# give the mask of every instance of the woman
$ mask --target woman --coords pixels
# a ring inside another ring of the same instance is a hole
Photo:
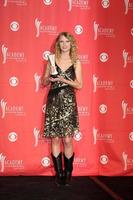
[[[51,137],[51,149],[52,153],[51,153],[55,171],[56,171],[55,182],[58,186],[63,184],[68,185],[70,184],[71,176],[73,168],[74,152],[73,148],[72,137],[75,131],[77,131],[79,127],[77,106],[75,94],[75,89],[82,89],[82,79],[81,64],[78,58],[77,53],[77,49],[76,42],[74,38],[70,33],[66,32],[61,32],[57,38],[55,44],[55,63],[56,69],[58,73],[56,77],[51,77],[51,71],[52,67],[50,62],[48,62],[45,73],[43,77],[43,81],[44,85],[48,85],[50,82],[50,89],[48,95],[46,107],[44,137]],[[63,155],[64,159],[64,171],[62,165],[62,161],[61,142],[63,142],[63,147],[64,151]]]

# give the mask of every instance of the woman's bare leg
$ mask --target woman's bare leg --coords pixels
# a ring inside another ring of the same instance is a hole
[[[54,137],[56,138],[52,138],[51,145],[51,149],[52,153],[56,158],[58,156],[61,151],[60,142],[61,144],[61,139],[58,137]]]
[[[67,136],[63,139],[64,149],[64,153],[67,158],[70,158],[73,154],[73,138],[71,136]]]

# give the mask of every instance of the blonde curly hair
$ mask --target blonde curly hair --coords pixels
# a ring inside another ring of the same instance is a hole
[[[77,44],[75,39],[74,36],[67,32],[61,32],[56,39],[55,44],[55,55],[57,59],[60,59],[61,54],[60,43],[59,45],[59,40],[61,36],[65,36],[70,42],[71,46],[70,51],[70,57],[72,61],[72,63],[76,63],[77,59],[78,59],[77,50]]]

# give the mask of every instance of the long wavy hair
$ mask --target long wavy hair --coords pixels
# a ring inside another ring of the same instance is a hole
[[[67,32],[61,32],[56,39],[55,44],[55,55],[57,59],[60,59],[61,55],[61,51],[60,47],[59,40],[61,36],[65,36],[70,42],[71,45],[70,52],[69,54],[73,64],[74,63],[76,62],[78,58],[77,51],[77,44],[75,39],[74,36]]]

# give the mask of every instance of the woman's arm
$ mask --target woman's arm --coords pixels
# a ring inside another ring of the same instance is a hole
[[[60,79],[58,80],[68,84],[73,87],[77,89],[81,89],[82,87],[82,73],[81,64],[79,60],[78,59],[75,65],[74,64],[75,68],[75,76],[76,76],[75,80],[68,80],[61,76],[57,77]]]
[[[47,86],[50,82],[49,78],[50,76],[50,65],[48,61],[48,64],[47,64],[45,72],[42,78],[42,84],[43,86]]]

